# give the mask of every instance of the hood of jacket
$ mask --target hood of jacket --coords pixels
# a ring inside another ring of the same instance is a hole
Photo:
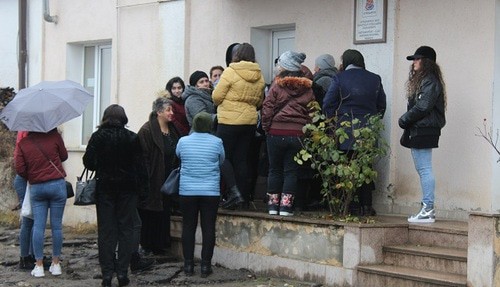
[[[236,73],[237,74],[246,81],[252,83],[256,82],[260,80],[262,76],[260,67],[257,63],[246,61],[239,61],[241,62],[231,63],[228,68],[232,68]]]
[[[327,68],[329,69],[324,69],[320,70],[316,73],[314,75],[313,81],[316,81],[323,77],[332,77],[338,73],[338,70],[335,68]]]
[[[275,80],[276,85],[277,85],[284,89],[290,96],[294,97],[299,96],[303,94],[309,89],[312,87],[312,80],[309,79],[304,77],[295,77],[287,76],[287,77],[280,78],[282,77],[276,77]]]
[[[212,89],[202,89],[194,87],[195,86],[188,85],[182,95],[182,100],[186,101],[187,98],[193,95],[197,95],[201,97],[210,101],[212,101],[211,96]]]

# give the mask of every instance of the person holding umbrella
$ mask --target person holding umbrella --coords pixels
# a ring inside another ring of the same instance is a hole
[[[34,268],[31,273],[34,277],[44,277],[43,257],[44,241],[44,234],[49,208],[50,210],[50,223],[52,234],[52,263],[49,269],[53,276],[57,276],[62,274],[60,259],[63,239],[62,224],[62,219],[67,197],[65,179],[66,174],[61,163],[68,158],[68,154],[61,136],[55,128],[48,133],[36,132],[29,132],[27,137],[20,140],[17,147],[17,151],[15,155],[15,167],[17,174],[26,179],[30,185],[30,196],[34,222],[32,239],[34,252],[36,263]]]

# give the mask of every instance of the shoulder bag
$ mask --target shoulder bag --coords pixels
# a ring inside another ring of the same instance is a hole
[[[80,177],[77,177],[76,188],[76,192],[74,205],[78,205],[82,206],[87,205],[92,205],[96,203],[96,180],[94,176],[94,172],[92,171],[89,176],[89,171],[85,167]]]
[[[160,190],[162,194],[169,196],[175,195],[179,194],[180,171],[180,167],[176,167],[178,168],[173,169],[165,181]]]

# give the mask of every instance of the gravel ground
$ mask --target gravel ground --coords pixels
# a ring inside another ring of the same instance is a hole
[[[101,281],[96,240],[96,235],[79,235],[66,232],[62,254],[62,263],[63,275],[54,277],[46,269],[44,278],[35,278],[30,275],[30,271],[20,270],[17,265],[19,260],[19,248],[17,239],[19,230],[0,226],[0,287],[7,286],[35,286],[40,287],[51,286],[64,286],[75,287],[100,286]],[[233,270],[214,265],[214,273],[206,278],[200,278],[199,273],[199,265],[195,267],[195,276],[187,277],[181,272],[182,262],[177,258],[166,256],[161,257],[155,257],[156,263],[152,269],[141,273],[129,275],[131,282],[130,286],[181,286],[200,287],[204,286],[239,287],[263,287],[267,286],[284,287],[317,287],[322,285],[311,283],[258,276],[247,270]],[[51,246],[50,241],[50,230],[46,230],[45,255],[50,255]],[[119,286],[115,278],[112,286]]]

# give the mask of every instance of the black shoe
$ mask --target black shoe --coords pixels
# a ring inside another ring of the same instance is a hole
[[[111,278],[103,278],[102,281],[101,286],[104,287],[111,287]]]
[[[361,215],[364,216],[376,216],[376,212],[373,208],[372,206],[366,206],[366,205],[361,208]]]
[[[142,258],[139,253],[140,252],[134,252],[131,259],[130,266],[131,271],[133,274],[151,269],[154,263],[154,259],[152,259]]]
[[[192,276],[194,273],[194,261],[192,260],[186,260],[185,259],[184,266],[183,270],[186,276]]]
[[[24,257],[20,257],[19,266],[20,269],[25,270],[31,270],[34,268],[35,262],[36,260],[31,256],[28,256]]]
[[[225,202],[222,204],[222,208],[229,209],[239,204],[240,203],[244,202],[244,200],[237,186],[236,185],[232,187],[231,187],[229,191],[229,195]]]
[[[129,285],[130,281],[130,279],[126,276],[128,275],[118,275],[117,277],[119,285],[118,283],[118,287],[125,286]]]
[[[201,266],[201,277],[204,278],[208,277],[209,275],[213,273],[210,261],[203,261],[202,259]]]

